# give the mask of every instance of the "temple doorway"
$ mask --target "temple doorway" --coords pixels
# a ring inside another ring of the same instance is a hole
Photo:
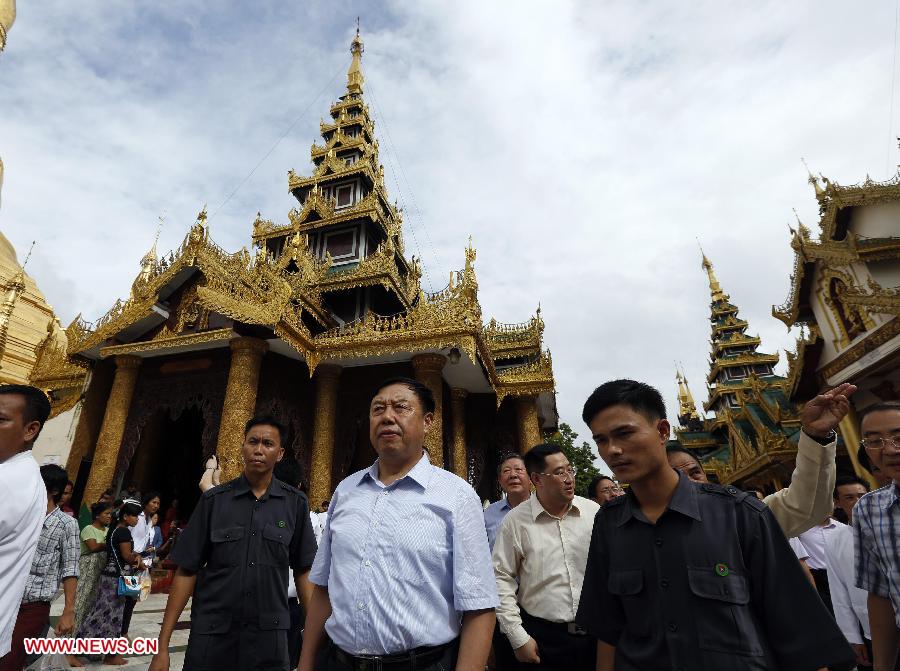
[[[154,490],[160,492],[162,502],[161,519],[174,500],[178,500],[178,519],[187,521],[201,494],[197,486],[204,469],[203,438],[205,423],[202,411],[197,406],[190,406],[172,420],[168,409],[162,408],[151,416],[141,433],[141,438],[124,481],[135,481],[142,492]]]

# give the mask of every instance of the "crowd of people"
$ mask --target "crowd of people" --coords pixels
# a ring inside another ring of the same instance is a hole
[[[63,611],[54,628],[58,636],[114,638],[126,635],[136,599],[129,591],[162,554],[175,569],[150,671],[170,669],[169,644],[180,617],[191,600],[191,629],[183,667],[316,671],[512,671],[803,670],[900,669],[900,556],[897,545],[900,509],[900,403],[880,403],[861,412],[859,459],[884,485],[871,493],[866,480],[836,473],[837,426],[848,413],[854,387],[846,383],[815,398],[802,409],[796,464],[789,486],[771,494],[712,483],[694,454],[669,439],[671,429],[659,391],[641,382],[620,379],[599,386],[584,403],[583,419],[612,475],[597,476],[585,492],[575,492],[576,472],[559,446],[547,443],[500,459],[497,476],[503,497],[484,508],[470,484],[432,462],[424,441],[433,424],[435,402],[428,388],[411,378],[392,378],[375,389],[369,408],[369,432],[378,459],[369,468],[342,479],[329,500],[311,511],[296,462],[283,456],[287,429],[275,416],[254,416],[245,426],[242,475],[222,484],[217,459],[211,457],[200,480],[201,496],[186,525],[179,521],[175,501],[159,526],[160,495],[129,486],[118,501],[107,491],[80,526],[70,506],[72,486],[59,466],[37,467],[29,451],[50,411],[41,391],[23,386],[0,386],[0,494],[12,513],[0,518],[0,671],[24,668],[22,638],[46,632],[51,601],[62,591]]]

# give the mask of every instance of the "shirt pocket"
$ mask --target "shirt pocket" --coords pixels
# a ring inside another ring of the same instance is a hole
[[[391,549],[393,556],[393,571],[396,578],[407,583],[420,584],[427,582],[442,582],[446,575],[452,574],[450,563],[451,549],[447,522],[442,517],[424,507],[420,512],[406,514],[398,520]]]
[[[610,594],[619,600],[625,615],[626,629],[633,635],[639,637],[648,637],[651,633],[651,610],[644,587],[644,577],[642,569],[628,569],[624,570],[610,570],[607,582],[607,588]]]
[[[289,548],[290,542],[293,534],[292,530],[286,527],[280,527],[275,524],[270,523],[265,525],[262,532],[263,542],[260,555],[261,563],[268,565],[282,567],[288,567]]]
[[[749,607],[750,597],[749,585],[746,576],[732,571],[726,576],[719,575],[713,568],[688,568],[688,578],[690,590],[698,600],[698,607],[693,609],[697,624],[699,649],[750,656],[760,656],[764,654],[759,628]]]
[[[210,533],[211,546],[210,563],[213,567],[237,566],[242,561],[241,550],[245,545],[241,541],[244,536],[244,528],[240,526],[226,528],[212,529]]]

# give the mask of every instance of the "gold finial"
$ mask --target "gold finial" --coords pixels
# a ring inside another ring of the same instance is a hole
[[[347,74],[348,80],[347,85],[348,93],[353,94],[362,95],[364,79],[361,69],[361,58],[364,51],[364,44],[360,36],[359,21],[357,17],[357,29],[356,34],[351,44],[352,61]]]
[[[676,380],[678,387],[679,410],[678,417],[699,420],[701,419],[697,411],[695,401],[689,388],[687,379],[682,370],[676,364]]]
[[[808,181],[814,188],[817,197],[824,195],[825,191],[822,187],[817,177],[813,175],[807,163],[803,157],[801,157],[801,161],[806,169],[808,174]]]
[[[715,274],[714,267],[705,254],[701,245],[700,248],[702,259],[701,267],[707,272],[712,299],[714,303],[721,300],[727,300],[728,296],[724,293]],[[698,241],[698,245],[700,245],[699,240]]]
[[[205,224],[207,219],[207,210],[209,204],[205,203],[202,209],[197,216],[197,222]]]

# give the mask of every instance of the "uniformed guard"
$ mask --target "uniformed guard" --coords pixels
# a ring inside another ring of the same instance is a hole
[[[579,609],[576,621],[598,639],[598,671],[763,671],[806,670],[852,662],[854,654],[804,574],[771,511],[752,494],[715,484],[698,484],[668,465],[664,446],[670,431],[662,398],[656,388],[629,380],[617,380],[598,387],[586,402],[583,414],[601,455],[620,481],[630,483],[629,493],[606,504],[596,515]],[[818,436],[834,428],[848,410],[847,398],[838,394],[805,419],[803,430]]]
[[[192,625],[183,671],[214,669],[288,671],[287,631],[290,625],[286,577],[291,568],[303,607],[307,607],[310,588],[307,576],[315,556],[316,546],[311,527],[307,497],[300,490],[273,477],[274,464],[283,458],[286,427],[272,416],[260,416],[247,421],[242,452],[244,471],[238,478],[204,492],[173,552],[172,561],[179,566],[172,584],[159,637],[160,651],[150,664],[150,671],[169,670],[168,646],[175,626],[189,598],[193,595],[191,620]]]

